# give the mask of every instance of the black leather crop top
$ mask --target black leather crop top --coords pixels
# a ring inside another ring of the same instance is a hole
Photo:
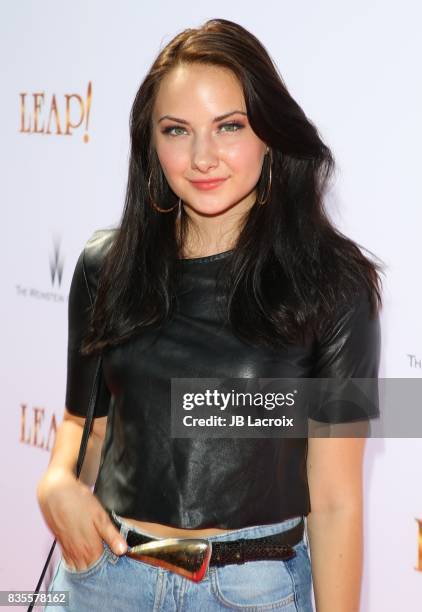
[[[208,528],[235,529],[253,525],[278,522],[290,517],[308,514],[311,510],[306,468],[307,438],[170,438],[170,378],[264,377],[273,378],[314,377],[377,378],[380,354],[380,317],[370,317],[368,297],[362,298],[328,328],[325,336],[301,346],[291,346],[284,350],[253,348],[243,343],[227,330],[222,331],[215,308],[213,288],[217,270],[223,258],[230,257],[231,250],[224,253],[193,259],[177,260],[184,270],[179,306],[171,321],[159,332],[148,331],[104,353],[102,382],[95,417],[108,415],[106,434],[94,493],[105,508],[127,517],[181,528],[202,529]],[[66,406],[70,413],[84,416],[88,405],[97,356],[80,356],[79,345],[88,323],[98,281],[100,262],[116,230],[97,230],[86,244],[76,264],[69,295],[69,321]],[[334,416],[338,422],[342,419],[341,413]]]

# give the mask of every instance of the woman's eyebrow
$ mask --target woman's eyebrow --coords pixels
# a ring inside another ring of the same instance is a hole
[[[234,110],[214,118],[212,123],[220,121],[226,118],[231,115],[238,113],[247,116],[247,113],[243,111],[238,110]],[[173,116],[169,115],[163,115],[158,121],[158,123],[165,119],[169,119],[183,124],[189,124],[189,122],[183,119],[177,118]]]

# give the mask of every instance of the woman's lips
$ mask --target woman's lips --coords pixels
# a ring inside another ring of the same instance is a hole
[[[210,190],[215,188],[222,184],[226,179],[224,178],[222,179],[215,180],[199,181],[191,181],[192,185],[196,188],[200,190]]]

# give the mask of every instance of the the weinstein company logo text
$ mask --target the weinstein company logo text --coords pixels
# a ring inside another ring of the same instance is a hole
[[[85,97],[77,93],[63,94],[59,96],[55,94],[46,95],[44,91],[38,92],[23,92],[19,93],[20,101],[20,126],[19,130],[21,133],[66,136],[72,136],[75,130],[84,130],[83,140],[86,144],[89,140],[88,129],[92,95],[92,84],[89,80]]]
[[[17,295],[21,297],[30,297],[50,301],[64,303],[68,298],[68,294],[62,294],[60,291],[62,281],[64,265],[64,259],[61,250],[59,237],[53,237],[53,247],[49,255],[49,273],[52,290],[44,285],[43,287],[26,286],[19,283],[15,285]],[[43,276],[48,273],[43,266]]]

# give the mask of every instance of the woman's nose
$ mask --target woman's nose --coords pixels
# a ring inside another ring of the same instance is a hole
[[[211,167],[215,167],[218,163],[218,152],[216,144],[210,138],[204,138],[199,140],[193,145],[191,157],[193,167],[196,167],[204,171]]]

